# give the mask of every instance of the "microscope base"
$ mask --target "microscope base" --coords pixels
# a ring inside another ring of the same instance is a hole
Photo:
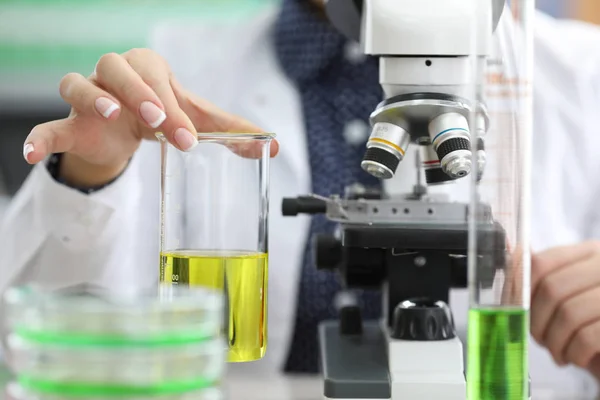
[[[391,340],[384,332],[380,321],[364,321],[362,335],[341,335],[339,321],[327,321],[320,325],[319,332],[321,363],[324,382],[324,400],[372,400],[376,399],[395,400],[466,400],[466,388],[462,358],[462,346],[458,338],[440,342],[412,342]],[[388,356],[391,352],[393,356],[391,362]]]
[[[363,334],[351,336],[340,335],[339,321],[326,321],[319,326],[319,334],[321,362],[324,383],[324,400],[365,400],[380,399],[391,400],[391,389],[388,360],[386,352],[386,341],[378,321],[364,321],[363,326]]]

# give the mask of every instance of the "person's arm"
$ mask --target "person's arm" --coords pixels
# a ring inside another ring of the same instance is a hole
[[[101,285],[109,269],[114,267],[109,260],[121,259],[124,265],[129,263],[125,258],[127,248],[136,248],[139,235],[138,216],[149,214],[144,210],[153,203],[140,201],[142,180],[138,157],[134,157],[128,167],[118,179],[109,186],[90,194],[69,187],[55,180],[50,174],[44,162],[35,166],[27,180],[10,205],[0,228],[0,252],[3,256],[0,278],[0,293],[4,292],[10,285],[36,283],[55,289],[84,284]]]
[[[73,106],[70,116],[63,120],[52,121],[35,127],[24,143],[24,158],[37,166],[14,200],[6,217],[0,235],[0,252],[4,260],[0,264],[0,296],[8,285],[34,282],[56,288],[82,284],[95,285],[135,285],[147,281],[155,274],[127,274],[139,265],[149,268],[157,263],[156,256],[147,250],[158,246],[158,235],[151,235],[158,223],[158,181],[160,153],[154,143],[156,151],[150,159],[137,149],[151,146],[157,132],[163,132],[168,141],[182,151],[190,150],[197,141],[196,132],[227,131],[259,132],[259,128],[240,118],[225,112],[184,89],[175,79],[166,61],[152,50],[136,49],[122,55],[108,54],[101,58],[93,75],[87,78],[77,74],[69,74],[61,81],[60,92],[64,100]],[[63,164],[55,180],[44,164],[47,157],[64,152]],[[74,188],[108,184],[105,188],[88,194]],[[272,148],[272,156],[277,153],[277,143]]]
[[[540,66],[536,78],[543,94],[542,104],[546,105],[552,125],[540,132],[540,136],[548,134],[546,145],[555,139],[562,144],[562,151],[544,154],[559,165],[552,179],[560,179],[562,209],[548,210],[548,218],[552,218],[551,213],[568,213],[573,234],[581,242],[548,249],[533,256],[531,283],[531,332],[536,341],[548,350],[558,365],[575,365],[589,372],[600,381],[600,270],[600,256],[598,196],[600,192],[600,159],[597,154],[600,143],[600,52],[596,44],[600,39],[600,28],[575,21],[557,21],[547,17],[539,17],[537,21],[536,61]]]

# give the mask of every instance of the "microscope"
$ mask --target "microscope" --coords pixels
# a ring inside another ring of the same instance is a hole
[[[380,65],[380,81],[385,97],[369,117],[372,129],[361,165],[366,172],[380,179],[393,178],[410,145],[420,148],[419,168],[424,172],[425,184],[418,180],[412,192],[401,196],[391,196],[359,186],[348,187],[345,193],[327,198],[315,195],[284,199],[281,210],[285,216],[324,214],[339,227],[334,236],[321,235],[314,238],[316,267],[328,273],[338,272],[345,289],[381,290],[384,313],[380,321],[363,321],[359,307],[353,303],[341,308],[338,320],[323,322],[318,329],[325,399],[465,400],[467,394],[462,343],[456,334],[452,313],[448,305],[450,288],[466,288],[470,214],[469,205],[450,201],[446,197],[428,194],[428,186],[452,183],[461,179],[480,179],[486,165],[484,137],[490,125],[484,99],[474,100],[473,85],[482,80],[474,72],[483,73],[491,46],[492,37],[505,6],[505,0],[327,0],[326,7],[328,18],[341,33],[360,43],[365,54],[378,57]],[[505,231],[495,220],[488,205],[478,204],[476,214],[478,248],[486,250],[477,261],[477,282],[491,288],[497,266],[504,265],[505,252],[491,249],[505,249]],[[473,47],[473,35],[477,35],[477,47]]]

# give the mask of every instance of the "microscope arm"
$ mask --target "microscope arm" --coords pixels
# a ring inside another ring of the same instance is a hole
[[[384,100],[370,116],[372,130],[361,166],[365,171],[380,179],[391,179],[412,142],[420,145],[424,155],[423,167],[426,171],[428,184],[446,183],[469,175],[472,169],[472,142],[476,141],[478,156],[477,167],[483,167],[485,163],[482,138],[488,128],[487,114],[481,98],[472,96],[485,75],[487,57],[491,51],[492,37],[504,8],[505,0],[327,0],[326,5],[327,15],[337,29],[351,40],[360,42],[364,53],[379,58],[379,81],[384,93]],[[477,112],[477,121],[473,123],[470,116]]]
[[[362,17],[363,13],[365,0],[326,0],[326,11],[328,18],[338,31],[343,34],[348,38],[356,42],[360,42],[361,38]],[[492,0],[493,18],[493,25],[495,30],[504,9],[506,0]]]

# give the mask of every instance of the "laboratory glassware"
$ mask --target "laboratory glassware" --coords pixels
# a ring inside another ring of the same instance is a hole
[[[21,393],[28,393],[24,398],[30,399],[119,397],[125,399],[162,395],[166,398],[185,398],[204,391],[218,391],[225,367],[226,351],[221,332],[223,324],[223,292],[213,289],[176,287],[171,290],[168,297],[161,295],[157,289],[117,291],[105,290],[79,290],[51,291],[30,287],[10,288],[5,295],[3,305],[7,315],[6,326],[9,332],[6,340],[9,363]]]
[[[266,133],[202,133],[198,136],[198,144],[192,151],[182,152],[166,141],[164,135],[158,134],[161,144],[161,218],[160,241],[160,281],[164,291],[173,285],[202,286],[224,290],[226,302],[225,335],[228,341],[228,362],[245,362],[261,359],[266,352],[267,342],[268,244],[269,178],[270,148],[274,135]]]
[[[75,395],[67,396],[59,394],[49,394],[37,392],[34,390],[27,390],[16,383],[10,383],[6,389],[7,400],[88,400],[91,398],[86,395]],[[214,388],[195,391],[180,395],[161,394],[151,395],[152,400],[224,400],[225,398],[222,392],[218,389]],[[93,400],[112,400],[116,399],[125,400],[148,400],[148,395],[142,395],[122,396],[117,393],[104,396],[100,395],[93,395]]]
[[[477,140],[472,142],[473,167],[478,171],[472,177],[469,225],[468,281],[470,306],[468,324],[467,386],[469,400],[524,400],[530,397],[529,379],[528,344],[530,289],[530,193],[532,122],[533,19],[535,0],[511,0],[506,2],[503,14],[493,36],[491,55],[484,64],[473,63],[480,81],[474,88],[473,96],[482,100],[487,109],[472,113],[472,120],[482,128],[477,131]],[[499,224],[503,233],[500,237],[487,235],[491,224]],[[473,36],[474,46],[482,38]],[[485,2],[479,1],[476,7],[485,7]],[[488,123],[487,130],[483,128],[485,119]]]

